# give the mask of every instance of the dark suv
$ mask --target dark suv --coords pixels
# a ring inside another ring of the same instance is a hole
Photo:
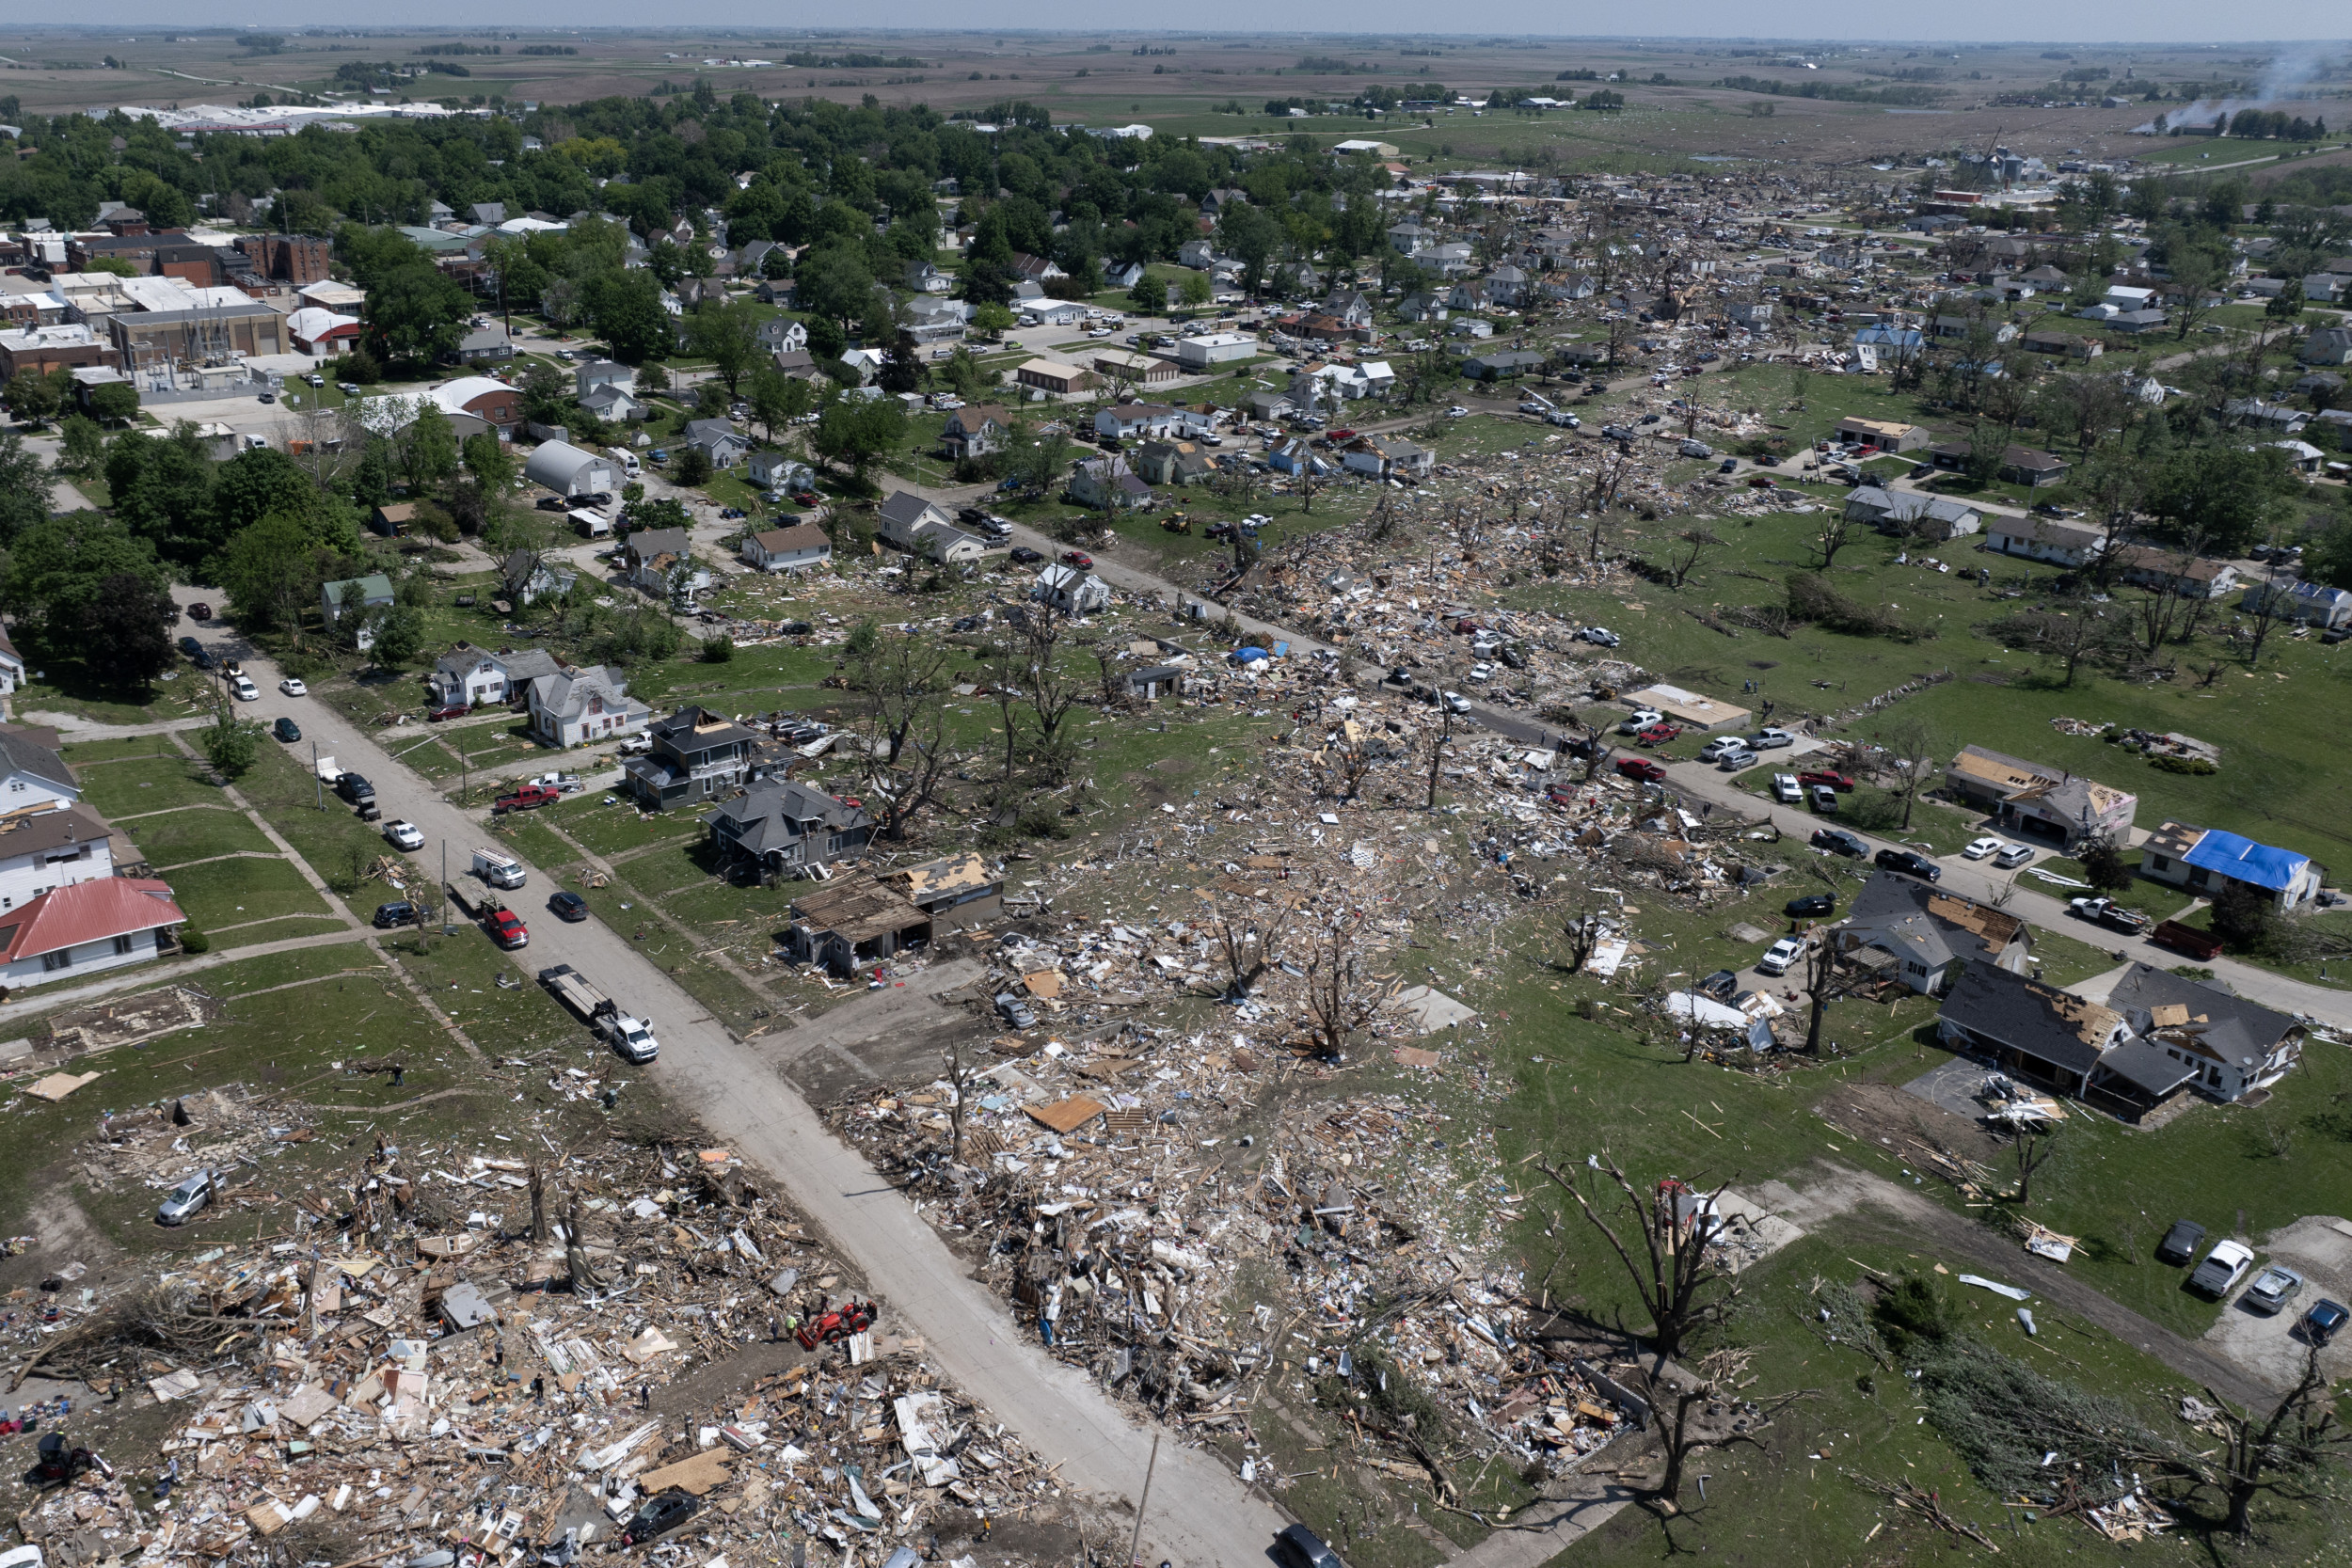
[[[1933,882],[1940,880],[1941,868],[1923,856],[1914,851],[1891,848],[1880,849],[1873,858],[1875,864],[1881,868]]]
[[[414,923],[417,918],[416,905],[406,901],[395,901],[380,904],[374,913],[373,923],[376,928],[392,928]]]
[[[622,1537],[623,1545],[629,1546],[643,1544],[680,1527],[699,1511],[700,1505],[696,1499],[683,1492],[673,1491],[660,1494],[646,1501],[629,1521]]]
[[[346,771],[339,775],[335,782],[335,788],[339,796],[349,802],[356,803],[373,800],[375,793],[371,783],[362,776],[355,772]]]

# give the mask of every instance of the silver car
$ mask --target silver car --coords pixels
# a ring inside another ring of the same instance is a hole
[[[2248,1288],[2243,1300],[2249,1307],[2266,1313],[2278,1313],[2300,1290],[2305,1282],[2297,1271],[2275,1263],[2265,1268]]]
[[[216,1192],[216,1174],[206,1170],[191,1174],[170,1192],[160,1206],[156,1215],[158,1223],[168,1226],[182,1225],[211,1202]]]

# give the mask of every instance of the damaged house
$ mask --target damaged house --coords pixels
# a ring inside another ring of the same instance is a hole
[[[1846,923],[1838,929],[1836,938],[1841,954],[1878,951],[1892,960],[1875,966],[1892,971],[1914,992],[1931,995],[1943,992],[1958,974],[1971,962],[1986,962],[2013,974],[2026,974],[2033,938],[2029,927],[2018,917],[1976,903],[1916,879],[1880,869],[1855,897]]]
[[[787,780],[770,780],[756,784],[745,794],[719,804],[704,820],[723,865],[755,863],[762,879],[789,875],[863,852],[874,831],[874,823],[858,801],[841,800],[805,784]]]
[[[1978,959],[1965,963],[1954,976],[1937,1020],[1937,1037],[1956,1052],[1989,1059],[2005,1072],[2077,1096],[2086,1092],[2105,1057],[2130,1037],[2128,1020],[2113,1009]]]

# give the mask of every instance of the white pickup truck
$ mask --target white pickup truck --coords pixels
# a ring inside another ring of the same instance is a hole
[[[568,965],[558,965],[540,971],[538,977],[543,985],[627,1059],[640,1066],[657,1059],[660,1045],[647,1023],[619,1010],[615,1003]]]

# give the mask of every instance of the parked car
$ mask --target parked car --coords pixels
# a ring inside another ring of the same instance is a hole
[[[1837,902],[1834,894],[1822,893],[1804,895],[1790,900],[1784,906],[1784,912],[1793,918],[1822,918],[1834,913]]]
[[[396,819],[382,826],[382,836],[396,848],[405,851],[417,851],[424,846],[424,836],[415,825],[404,819]]]
[[[2152,917],[2142,912],[2119,904],[2106,897],[2076,897],[2069,900],[2069,910],[2074,916],[2129,934],[2137,935],[2154,925]]]
[[[1092,557],[1086,552],[1073,549],[1062,552],[1060,559],[1061,563],[1084,569],[1091,569],[1095,563]]]
[[[1447,711],[1458,715],[1468,715],[1471,710],[1471,705],[1460,692],[1450,690],[1440,690],[1439,695],[1440,702]]]
[[[2180,1219],[2173,1223],[2156,1247],[2155,1255],[2159,1261],[2178,1266],[2191,1261],[2207,1232],[2204,1227],[2191,1220]]]
[[[1725,968],[1713,972],[1693,983],[1692,989],[1716,1000],[1727,1002],[1738,989],[1738,978],[1735,973]]]
[[[1854,781],[1850,777],[1835,770],[1818,769],[1802,771],[1797,775],[1799,784],[1808,787],[1823,786],[1841,792],[1851,792],[1855,787]]]
[[[1863,858],[1870,852],[1865,841],[1849,832],[1833,828],[1817,829],[1811,835],[1809,841],[1812,846],[1851,858]]]
[[[1988,835],[1979,837],[1970,842],[1963,851],[1963,857],[1972,861],[1984,859],[1994,854],[2004,846],[2005,841],[1996,836]]]
[[[1604,626],[1593,626],[1581,628],[1577,635],[1584,641],[1600,646],[1613,648],[1620,645],[1621,638]]]
[[[1636,736],[1637,743],[1646,747],[1664,744],[1677,738],[1682,732],[1682,726],[1661,722],[1650,725],[1640,731]]]
[[[1008,990],[998,993],[993,999],[993,1005],[999,1015],[1009,1027],[1016,1030],[1027,1030],[1036,1026],[1036,1014],[1026,1001],[1016,992]]]
[[[1286,1568],[1346,1568],[1342,1560],[1318,1535],[1303,1524],[1294,1524],[1285,1528],[1276,1539],[1276,1554]]]
[[[1794,774],[1779,773],[1772,775],[1772,789],[1775,800],[1785,804],[1802,804],[1804,798],[1802,789]]]
[[[1659,711],[1645,708],[1635,708],[1617,727],[1620,734],[1636,735],[1663,721],[1663,716]]]
[[[1719,769],[1725,772],[1736,772],[1756,765],[1758,760],[1756,753],[1740,745],[1720,754],[1716,764]]]
[[[209,603],[204,601],[195,601],[189,605],[187,612],[189,618],[200,623],[210,621],[213,616],[213,610]]]
[[[2036,851],[2024,845],[2011,842],[2007,844],[1994,855],[1994,864],[2000,869],[2013,869],[2024,865],[2033,861]]]
[[[436,704],[427,709],[428,721],[437,722],[467,716],[471,711],[469,704],[460,702]]]
[[[184,1179],[167,1194],[157,1211],[157,1223],[170,1227],[183,1224],[210,1203],[218,1191],[215,1173],[209,1170],[200,1170]]]
[[[1788,748],[1794,744],[1795,737],[1791,733],[1777,727],[1768,727],[1746,738],[1750,749],[1758,752]]]
[[[2187,1283],[2190,1289],[2217,1299],[2226,1295],[2246,1275],[2254,1258],[2250,1248],[2233,1239],[2217,1242],[2191,1275]]]
[[[409,901],[393,901],[378,905],[373,919],[373,925],[378,929],[392,928],[413,923],[417,918],[417,908]]]
[[[1756,967],[1761,974],[1777,976],[1783,974],[1804,955],[1806,944],[1802,939],[1795,937],[1784,937],[1773,943],[1758,960]]]
[[[298,742],[301,738],[301,732],[297,724],[291,718],[281,717],[273,724],[273,732],[277,739],[282,742],[289,743]]]
[[[2352,1321],[2352,1310],[2330,1299],[2323,1298],[2314,1303],[2301,1317],[2300,1325],[2307,1339],[2314,1345],[2326,1346],[2347,1321]]]
[[[509,909],[501,906],[488,916],[487,925],[492,938],[501,947],[512,950],[527,946],[529,939],[526,924]]]
[[[337,383],[337,389],[347,397],[358,396],[361,394],[362,388],[358,384],[345,381]]]
[[[364,800],[372,800],[375,793],[372,784],[364,776],[353,771],[346,771],[340,774],[333,783],[337,794],[347,802],[357,804]]]
[[[1826,785],[1815,785],[1810,788],[1809,799],[1812,809],[1818,814],[1826,816],[1835,815],[1837,810],[1836,791]]]
[[[258,702],[262,693],[249,676],[239,673],[230,677],[230,689],[236,700],[246,702]]]
[[[1874,863],[1882,868],[1932,882],[1940,880],[1941,868],[1926,857],[1915,851],[1892,847],[1879,850],[1873,858]]]
[[[1621,757],[1615,761],[1615,768],[1622,775],[1644,783],[1655,783],[1663,781],[1667,775],[1662,766],[1649,759],[1639,757]]]
[[[681,1491],[665,1491],[645,1501],[629,1520],[623,1532],[622,1543],[626,1547],[642,1544],[666,1534],[683,1525],[699,1511],[701,1504],[696,1498]]]
[[[2248,1288],[2244,1300],[2246,1304],[2264,1313],[2278,1313],[2305,1285],[2304,1277],[2295,1270],[2274,1263],[2257,1275]]]
[[[590,911],[587,903],[579,894],[567,890],[556,893],[548,901],[548,907],[560,920],[569,923],[579,923],[587,919]]]
[[[183,637],[178,643],[182,652],[199,670],[209,671],[215,667],[215,661],[211,654],[192,637]]]
[[[1012,562],[1020,564],[1033,564],[1044,560],[1042,553],[1027,546],[1016,546],[1009,552],[1009,558]]]
[[[307,685],[298,677],[289,676],[281,679],[278,689],[282,694],[292,697],[300,697],[307,696]]]
[[[1698,756],[1701,761],[1713,763],[1727,752],[1748,749],[1740,737],[1725,736],[1709,740],[1701,748]]]

